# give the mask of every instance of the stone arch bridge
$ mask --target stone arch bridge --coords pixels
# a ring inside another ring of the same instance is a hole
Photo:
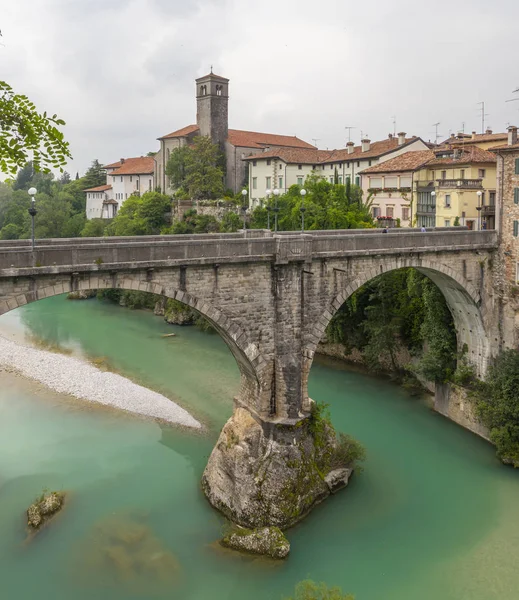
[[[38,240],[34,254],[26,240],[0,241],[0,314],[40,299],[77,290],[116,288],[145,291],[175,299],[197,310],[208,319],[224,338],[237,361],[241,374],[241,385],[235,405],[244,407],[260,422],[294,424],[308,413],[310,406],[307,391],[308,376],[316,348],[331,318],[345,300],[362,285],[382,273],[405,267],[415,267],[432,279],[443,292],[454,318],[459,347],[468,347],[468,358],[483,378],[490,360],[502,346],[499,325],[500,304],[493,291],[493,264],[497,257],[497,234],[493,231],[473,231],[457,228],[419,232],[401,229],[384,234],[367,230],[318,231],[303,234],[292,232],[274,234],[270,231],[258,230],[228,234]]]

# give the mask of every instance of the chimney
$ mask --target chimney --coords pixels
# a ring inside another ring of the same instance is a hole
[[[362,148],[362,152],[366,152],[370,150],[370,140],[366,138],[362,140],[361,139]]]
[[[406,133],[405,132],[402,132],[398,133],[398,145],[400,146],[404,144],[405,144]]]
[[[493,133],[492,129],[487,128],[485,132],[485,134],[490,135]]]
[[[472,131],[472,140],[475,140],[476,139],[476,135],[477,135],[476,131]]]
[[[508,144],[509,146],[514,145],[518,143],[518,128],[515,126],[509,126],[507,130],[508,132]]]
[[[346,147],[347,145],[347,152],[348,154],[352,154],[354,151],[354,142],[350,142],[352,141],[348,142],[347,141]]]
[[[125,160],[124,158],[120,158],[120,161],[121,165],[124,164]]]
[[[389,140],[392,140],[393,139],[393,135],[394,134],[390,133],[388,135]]]
[[[456,137],[454,133],[451,133],[450,138],[453,139]]]

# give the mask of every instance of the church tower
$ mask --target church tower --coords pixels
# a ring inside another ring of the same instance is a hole
[[[228,102],[229,98],[228,94],[229,80],[212,73],[211,69],[211,73],[203,77],[196,79],[197,119],[197,124],[200,130],[200,135],[210,137],[214,143],[219,144],[223,151],[228,134]]]

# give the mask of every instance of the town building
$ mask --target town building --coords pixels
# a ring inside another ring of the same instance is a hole
[[[475,145],[460,147],[445,145],[434,149],[434,157],[416,173],[414,179],[416,203],[416,226],[421,227],[448,227],[458,223],[471,229],[495,229],[496,171],[496,158],[494,154]]]
[[[160,148],[155,157],[154,171],[156,183],[164,193],[170,193],[174,191],[166,174],[166,166],[173,150],[190,144],[195,136],[209,136],[214,143],[219,145],[225,157],[226,172],[225,185],[236,193],[248,182],[248,163],[242,160],[251,155],[277,148],[316,149],[312,145],[294,136],[280,135],[233,129],[228,129],[229,87],[229,79],[211,73],[196,80],[196,101],[197,107],[196,124],[191,124],[159,138]]]
[[[134,158],[122,158],[118,161],[104,166],[106,173],[106,184],[84,190],[86,194],[86,219],[99,218],[109,219],[115,217],[121,205],[129,196],[154,190],[154,157],[136,157]]]
[[[460,147],[473,145],[485,150],[487,150],[499,144],[506,144],[508,136],[507,132],[501,133],[495,133],[490,129],[486,129],[485,133],[479,134],[474,131],[470,134],[460,133],[451,135],[441,146],[449,145],[453,147]]]
[[[352,184],[361,185],[361,172],[365,169],[409,151],[427,150],[429,146],[418,137],[406,138],[406,133],[401,133],[396,137],[390,134],[387,139],[371,143],[370,139],[363,139],[360,146],[355,146],[353,142],[348,142],[346,149],[328,150],[275,148],[253,156],[245,157],[244,162],[249,162],[249,185],[251,206],[256,205],[267,196],[267,190],[279,189],[283,193],[293,184],[302,186],[309,175],[314,174],[332,183],[345,184],[348,178]]]
[[[430,150],[422,150],[420,151],[410,151],[366,169],[361,172],[362,181],[363,197],[370,200],[373,217],[395,225],[406,227],[412,226],[413,218],[413,209],[416,205],[416,193],[415,178],[417,173],[430,161],[435,158],[435,154]]]
[[[515,286],[519,284],[519,143],[517,127],[511,125],[508,129],[507,144],[491,147],[497,158],[497,189],[498,199],[497,204],[496,225],[502,250],[501,258],[505,265],[505,278],[507,283]]]

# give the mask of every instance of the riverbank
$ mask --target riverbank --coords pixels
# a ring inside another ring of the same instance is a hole
[[[26,378],[36,381],[57,393],[71,396],[77,399],[112,407],[117,409],[187,427],[199,429],[203,426],[184,409],[165,396],[139,385],[120,375],[102,370],[87,362],[74,357],[35,348],[11,341],[0,335],[0,366],[7,371],[13,371]]]

